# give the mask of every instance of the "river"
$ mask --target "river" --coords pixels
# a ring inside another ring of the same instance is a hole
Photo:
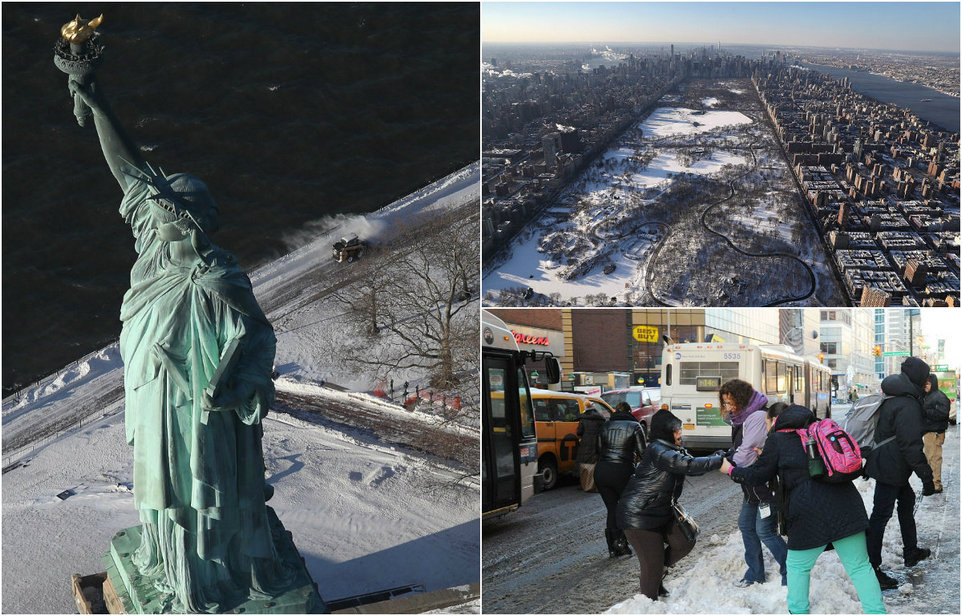
[[[937,125],[950,132],[960,132],[960,99],[919,84],[898,81],[887,76],[820,65],[801,63],[801,66],[827,74],[836,79],[849,78],[853,90],[861,94],[882,102],[909,109],[921,118]],[[922,99],[932,99],[923,103]]]

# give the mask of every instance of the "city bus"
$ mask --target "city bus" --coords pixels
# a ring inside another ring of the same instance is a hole
[[[736,343],[673,343],[664,346],[662,367],[662,404],[683,421],[683,440],[687,447],[695,449],[715,449],[731,447],[731,426],[721,418],[718,391],[723,383],[736,378],[749,382],[754,388],[767,396],[770,404],[780,401],[807,406],[820,418],[829,417],[831,412],[831,372],[817,361],[801,357],[784,345],[756,345]]]
[[[547,383],[557,383],[560,379],[560,365],[549,352],[521,351],[509,329],[500,319],[482,310],[482,440],[482,513],[484,518],[503,515],[515,510],[535,492],[535,483],[542,478],[538,473],[538,446],[531,392],[524,363],[544,361]]]
[[[956,425],[957,420],[958,394],[959,390],[958,375],[955,370],[950,370],[944,365],[936,365],[933,371],[938,381],[939,389],[946,395],[950,402],[950,415],[949,420],[952,425]]]

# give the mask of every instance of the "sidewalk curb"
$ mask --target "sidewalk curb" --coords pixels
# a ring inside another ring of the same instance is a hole
[[[468,585],[405,596],[351,608],[347,608],[333,612],[335,614],[403,614],[420,613],[452,606],[476,600],[480,597],[480,581]]]

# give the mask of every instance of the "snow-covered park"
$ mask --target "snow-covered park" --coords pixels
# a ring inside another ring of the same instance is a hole
[[[812,263],[820,286],[818,297],[822,302],[836,294],[834,280],[820,250],[817,234],[804,217],[786,166],[757,103],[746,91],[730,87],[729,81],[695,90],[675,106],[660,106],[627,132],[564,191],[556,204],[519,234],[508,257],[485,268],[483,282],[485,305],[514,305],[527,294],[528,305],[761,305],[798,298],[802,305],[809,303],[810,279],[802,262]],[[730,238],[736,247],[753,254],[792,254],[797,261],[776,257],[753,257],[733,249],[721,236]],[[773,289],[772,280],[797,280],[796,284]],[[724,271],[708,271],[708,264],[721,264]],[[721,235],[705,229],[709,222]],[[710,218],[701,218],[711,208]]]

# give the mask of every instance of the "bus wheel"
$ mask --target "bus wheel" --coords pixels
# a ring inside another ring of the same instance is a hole
[[[543,480],[543,489],[548,490],[553,489],[557,483],[558,475],[557,465],[555,461],[547,457],[539,460],[538,471],[542,476]]]

